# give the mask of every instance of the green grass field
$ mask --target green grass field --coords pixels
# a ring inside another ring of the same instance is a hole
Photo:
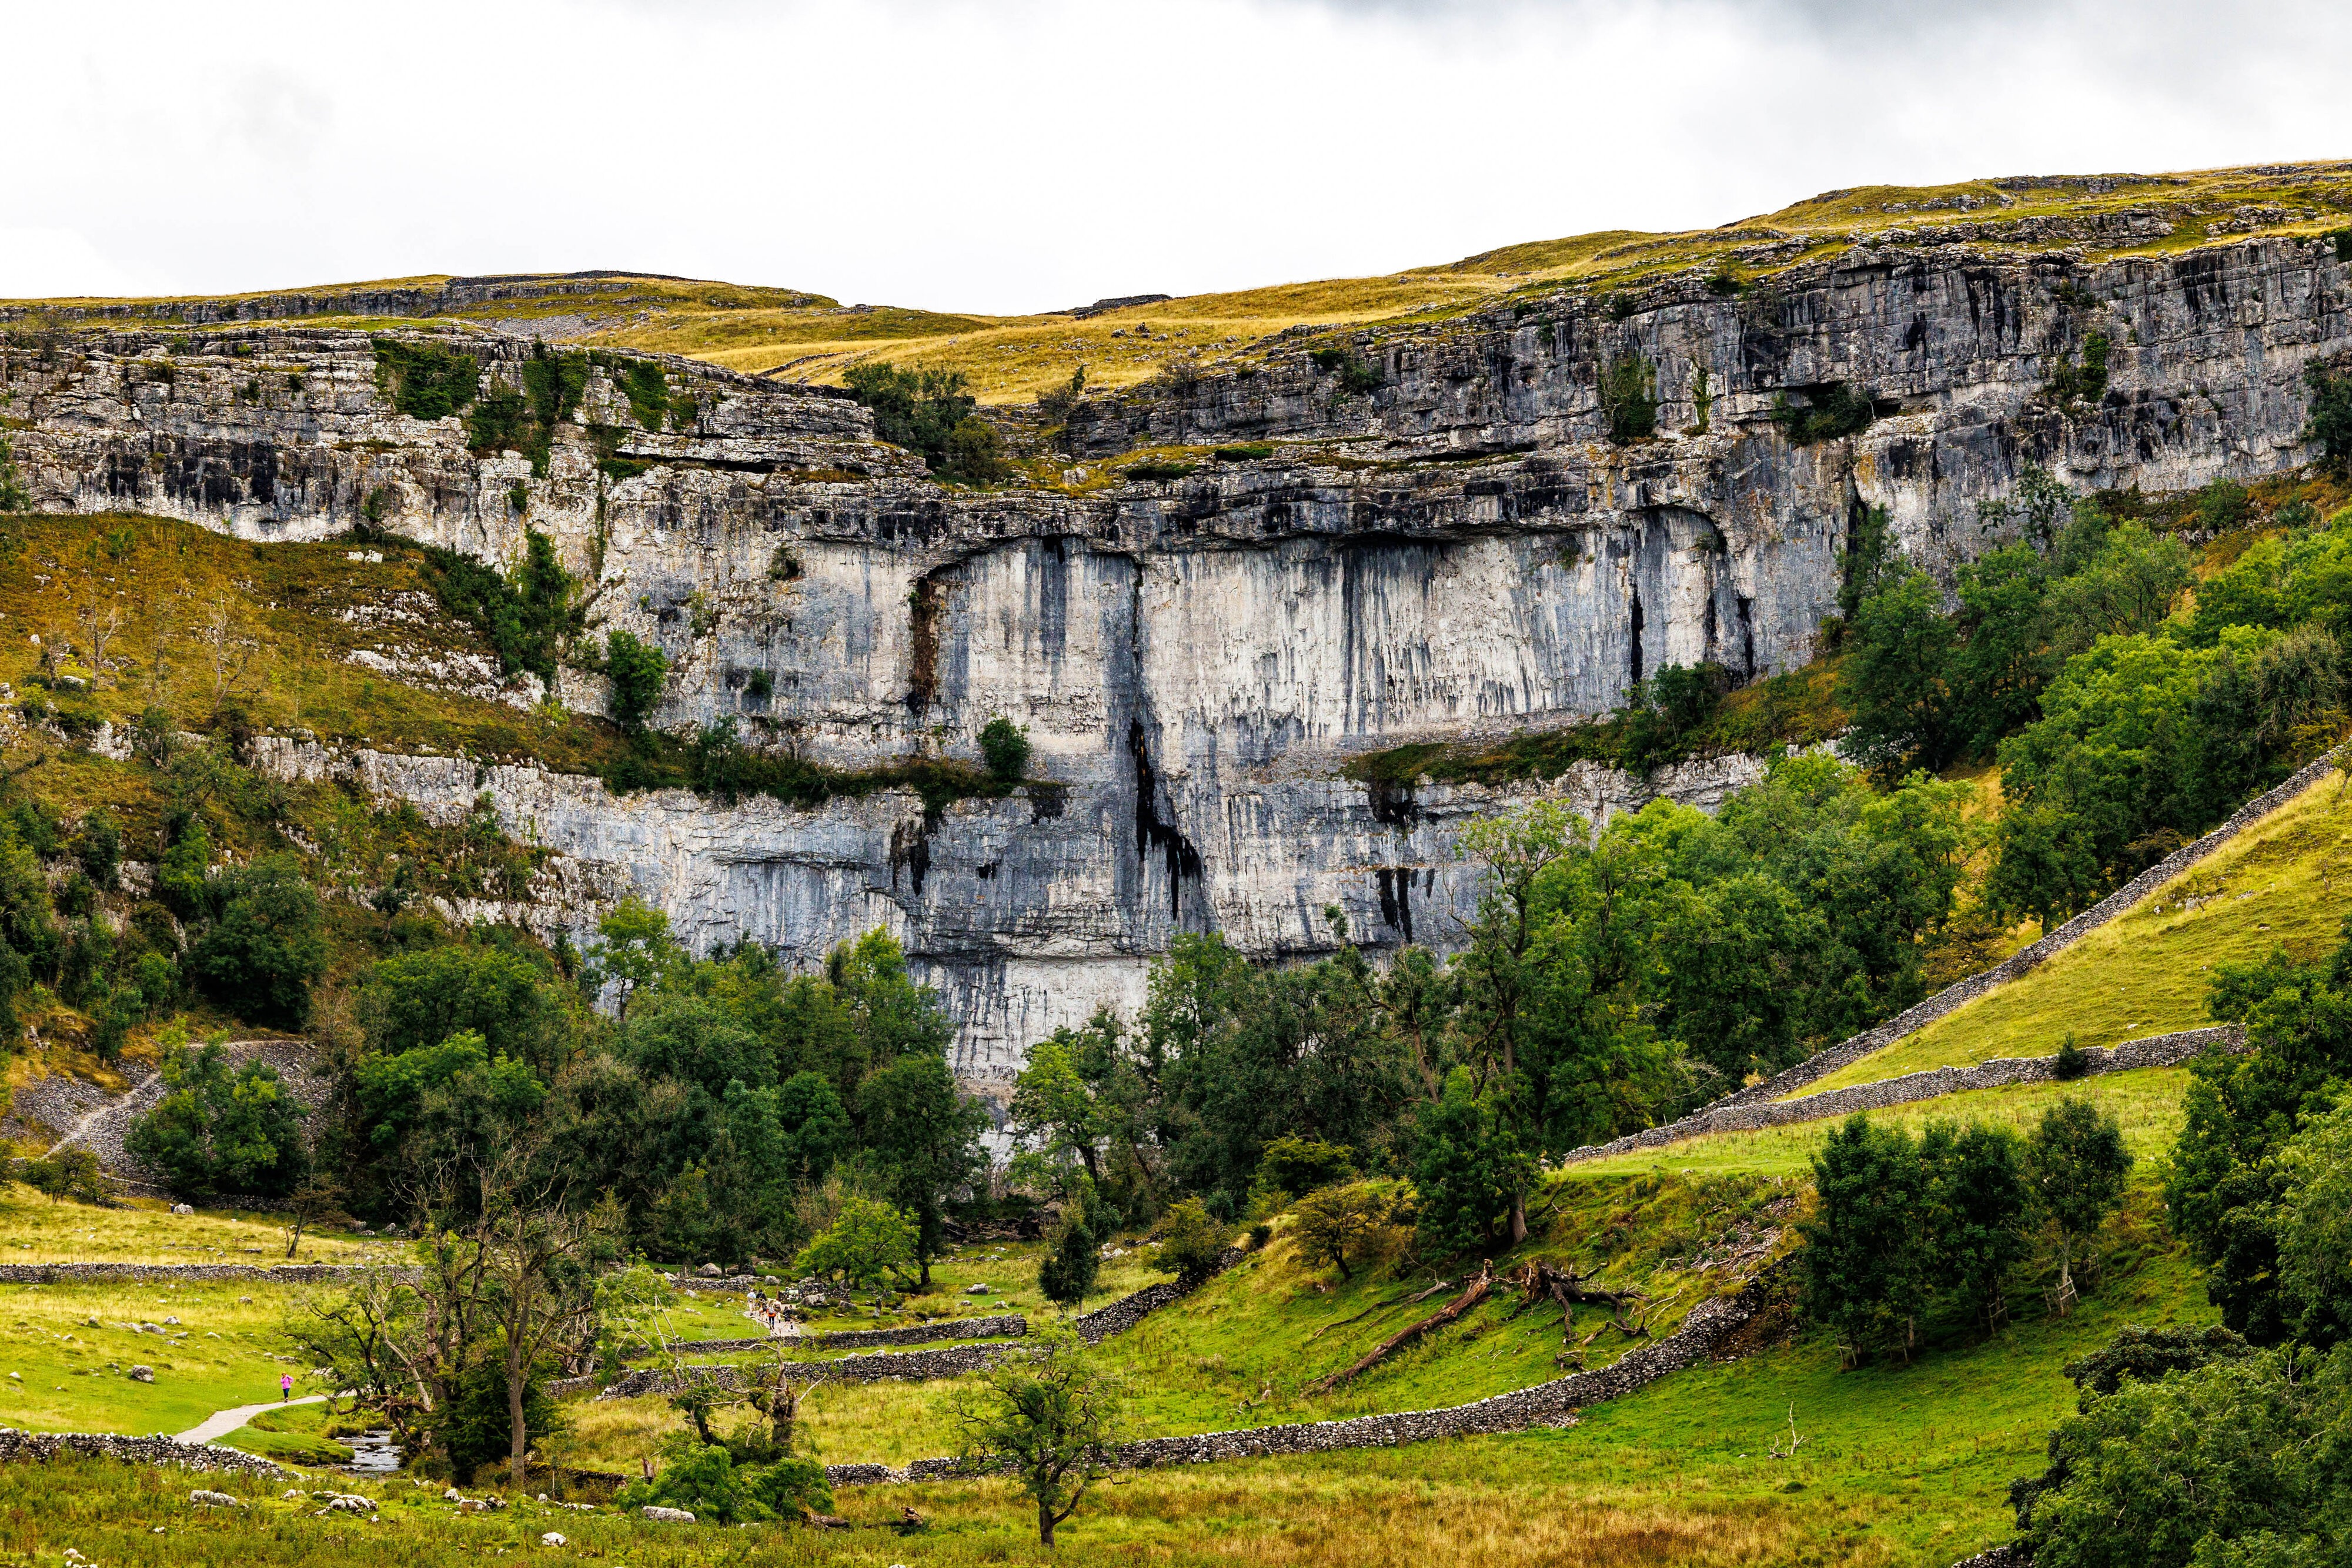
[[[2067,1033],[2084,1048],[2208,1025],[2206,992],[2215,965],[2258,959],[2277,945],[2307,960],[2334,948],[2352,902],[2352,794],[2339,779],[2323,779],[2261,823],[2125,914],[2023,977],[1974,1000],[1916,1034],[1791,1092],[1790,1098],[1942,1066],[2054,1053]]]
[[[189,1216],[173,1216],[166,1199],[125,1198],[120,1207],[108,1208],[69,1201],[53,1202],[20,1183],[0,1183],[0,1263],[36,1264],[73,1261],[183,1265],[221,1262],[267,1267],[286,1261],[288,1233],[281,1217],[255,1212],[205,1209]],[[394,1260],[394,1245],[337,1231],[311,1229],[303,1233],[299,1261],[352,1263]]]
[[[184,1431],[219,1409],[278,1397],[279,1375],[308,1370],[289,1357],[278,1327],[294,1294],[289,1289],[235,1283],[140,1286],[78,1284],[0,1286],[0,1425],[26,1429],[145,1433]],[[149,1322],[184,1338],[171,1339],[118,1325]],[[152,1384],[135,1382],[127,1374],[137,1364],[154,1370]]]
[[[2148,1162],[2168,1151],[2181,1124],[2180,1101],[2189,1082],[2186,1069],[2166,1068],[2105,1074],[2071,1083],[2043,1082],[1965,1092],[1872,1113],[1872,1120],[1916,1130],[1933,1120],[1979,1121],[2026,1132],[2051,1104],[2068,1096],[2088,1100],[2118,1117],[2128,1145],[2139,1160]],[[1745,1172],[1780,1176],[1804,1175],[1823,1137],[1843,1118],[1829,1117],[1754,1131],[1714,1133],[1565,1166],[1565,1180],[1579,1181],[1648,1169],[1702,1176]]]

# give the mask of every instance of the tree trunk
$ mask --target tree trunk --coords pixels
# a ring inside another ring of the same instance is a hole
[[[1048,1550],[1055,1547],[1055,1519],[1050,1505],[1042,1500],[1038,1504],[1039,1533],[1041,1544]]]
[[[508,1357],[507,1398],[510,1425],[510,1470],[512,1486],[519,1490],[524,1487],[526,1479],[528,1436],[524,1409],[524,1383],[520,1371],[514,1364],[520,1359],[510,1352]]]
[[[1493,1283],[1492,1262],[1488,1262],[1460,1295],[1440,1311],[1392,1336],[1346,1369],[1306,1386],[1307,1392],[1326,1392],[1353,1378],[1397,1350],[1434,1329],[1452,1322],[1489,1296]]]
[[[1514,1190],[1509,1217],[1509,1244],[1515,1247],[1524,1242],[1528,1237],[1529,1228],[1525,1192],[1522,1188]]]
[[[304,1217],[299,1209],[295,1213],[291,1238],[286,1256],[289,1260],[295,1258],[304,1227]]]

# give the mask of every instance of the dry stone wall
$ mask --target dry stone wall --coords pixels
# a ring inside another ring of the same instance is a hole
[[[1653,1147],[1706,1132],[1778,1124],[1769,1121],[1747,1124],[1724,1119],[1730,1109],[1779,1101],[1792,1090],[1823,1078],[1916,1032],[1998,987],[2021,977],[2128,911],[2145,898],[2337,769],[2333,756],[2308,764],[2279,786],[2244,805],[2216,829],[2177,852],[2092,907],[2008,958],[1957,983],[1893,1019],[1813,1055],[1760,1083],[1733,1092],[1684,1119],[1600,1145],[1585,1146],[1561,1156],[1560,1163],[1576,1163],[1642,1147]],[[2121,1044],[2114,1050],[2170,1051],[2189,1040],[2171,1061],[2184,1060],[2204,1047],[2216,1030],[2195,1030]],[[1802,1115],[1779,1118],[1787,1122],[1842,1113],[1816,1108]],[[2105,1062],[2113,1058],[2095,1051],[2084,1053]],[[2170,1064],[2134,1059],[2133,1066]],[[2000,1082],[2025,1082],[2026,1078],[2000,1078]],[[1921,1099],[1948,1089],[1906,1097]],[[2122,1070],[2104,1064],[2099,1071]]]
[[[155,1264],[116,1262],[67,1262],[59,1263],[0,1265],[0,1284],[47,1284],[82,1282],[254,1282],[295,1285],[348,1284],[373,1278],[388,1279],[394,1282],[414,1283],[422,1281],[422,1270],[412,1266],[301,1264],[266,1266],[236,1264]]]
[[[1124,1468],[1138,1468],[1372,1447],[1392,1447],[1444,1437],[1506,1432],[1567,1421],[1578,1409],[1623,1396],[1664,1376],[1717,1357],[1734,1333],[1755,1316],[1778,1288],[1786,1264],[1775,1261],[1734,1294],[1699,1303],[1673,1335],[1631,1351],[1612,1365],[1458,1406],[1323,1422],[1290,1424],[1137,1441],[1118,1446],[1112,1461]],[[942,1479],[969,1472],[957,1459],[916,1460],[901,1470],[879,1465],[828,1466],[828,1477],[835,1486]]]
[[[677,1353],[688,1354],[741,1351],[784,1343],[797,1349],[825,1350],[930,1343],[934,1342],[1021,1336],[1027,1333],[1026,1316],[1015,1313],[970,1319],[944,1320],[897,1328],[685,1342],[668,1347]]]
[[[1563,1164],[1664,1145],[1704,1134],[1746,1131],[1876,1110],[1968,1091],[2058,1080],[2054,1056],[2021,1059],[1995,1059],[1968,1067],[1943,1067],[1786,1101],[1719,1105],[1673,1124],[1572,1152]],[[2237,1026],[2219,1026],[2121,1042],[2114,1047],[2084,1050],[2084,1076],[2179,1064],[2215,1048],[2232,1051],[2243,1049],[2244,1031]]]
[[[46,1461],[65,1455],[114,1458],[135,1464],[176,1466],[194,1470],[237,1474],[271,1481],[289,1479],[292,1473],[273,1462],[223,1447],[187,1443],[165,1437],[131,1437],[106,1434],[38,1433],[0,1427],[0,1461],[18,1460]]]

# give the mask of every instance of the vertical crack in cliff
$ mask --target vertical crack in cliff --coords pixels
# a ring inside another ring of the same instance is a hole
[[[1643,643],[1644,615],[1638,575],[1638,569],[1629,575],[1630,619],[1630,683],[1628,690],[1639,685],[1644,677],[1643,649]]]
[[[1399,932],[1407,944],[1413,942],[1413,929],[1411,896],[1413,872],[1407,868],[1380,868],[1375,871],[1379,902],[1383,921],[1391,928]]]
[[[906,705],[911,713],[920,715],[937,696],[938,681],[939,628],[942,594],[937,577],[928,574],[918,580],[910,593],[910,675]]]
[[[1163,852],[1170,881],[1171,917],[1181,924],[1182,883],[1201,880],[1203,862],[1189,838],[1159,816],[1157,777],[1150,759],[1148,740],[1140,717],[1129,718],[1129,746],[1135,770],[1137,844],[1139,860],[1147,857],[1154,848]]]

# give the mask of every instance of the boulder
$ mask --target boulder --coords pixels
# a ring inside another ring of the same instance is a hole
[[[566,1538],[561,1532],[551,1531],[543,1532],[541,1538],[541,1545],[549,1547],[563,1547],[566,1543]]]
[[[207,1507],[240,1508],[244,1506],[240,1500],[231,1495],[204,1489],[191,1490],[189,1500],[192,1504]]]
[[[150,1385],[155,1381],[155,1375],[152,1367],[142,1364],[133,1365],[126,1375],[132,1380]]]
[[[655,1521],[697,1523],[697,1516],[691,1511],[647,1504],[640,1509],[641,1515],[647,1520]]]

